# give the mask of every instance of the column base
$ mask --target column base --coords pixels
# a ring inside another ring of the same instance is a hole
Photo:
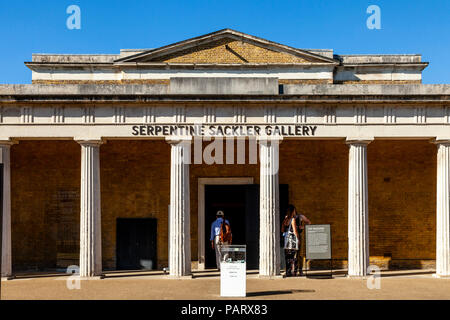
[[[433,276],[432,274],[433,278],[442,279],[450,279],[450,275],[443,275],[433,274]]]
[[[16,277],[12,276],[2,276],[1,279],[1,281],[9,281],[14,279]]]
[[[105,278],[105,275],[101,274],[103,275],[94,276],[84,277],[80,277],[77,279],[82,280],[101,280]]]
[[[371,276],[369,275],[359,276],[353,275],[346,275],[347,280],[348,279],[361,280],[366,280]]]
[[[258,275],[258,278],[261,279],[266,279],[273,280],[278,279],[282,279],[285,277],[282,275],[276,275],[272,276],[262,275]]]
[[[170,280],[189,280],[194,279],[193,275],[177,276],[167,275],[166,278]]]

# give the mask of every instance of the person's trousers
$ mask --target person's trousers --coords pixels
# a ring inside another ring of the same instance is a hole
[[[220,238],[220,236],[215,236],[214,240],[214,244],[216,257],[216,265],[218,270],[220,270],[221,255],[220,250],[222,245],[226,245],[229,243],[227,242],[221,243]]]
[[[298,273],[301,274],[302,274],[303,270],[303,263],[302,248],[302,244],[300,241],[299,245],[299,249],[296,253],[296,268]]]
[[[291,276],[295,275],[297,262],[297,250],[293,250],[285,249],[286,269],[286,276]]]

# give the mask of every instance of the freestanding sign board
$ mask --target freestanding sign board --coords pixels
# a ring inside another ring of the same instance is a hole
[[[220,248],[221,257],[220,288],[220,295],[224,297],[246,297],[246,245],[225,245]]]
[[[330,264],[331,276],[332,274],[332,255],[331,232],[331,226],[328,224],[324,224],[320,225],[305,225],[306,256],[306,260],[330,260]]]
[[[330,225],[306,225],[306,259],[317,260],[327,259],[331,259],[331,230]]]

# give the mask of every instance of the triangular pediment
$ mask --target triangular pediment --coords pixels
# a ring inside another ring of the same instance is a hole
[[[159,48],[146,51],[116,60],[116,64],[127,63],[158,63],[181,64],[286,64],[337,63],[332,59],[325,57],[303,50],[294,48],[249,35],[229,29],[225,29],[213,33],[179,42]]]

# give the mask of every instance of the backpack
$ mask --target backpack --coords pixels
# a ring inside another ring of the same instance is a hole
[[[229,224],[224,220],[221,225],[220,230],[220,239],[222,243],[227,242],[230,244],[232,243],[232,237],[231,228]]]
[[[301,221],[300,215],[298,215],[295,217],[296,225],[297,223],[298,234],[300,235],[303,231],[302,227],[301,229],[302,225],[302,219]]]
[[[284,239],[284,249],[289,250],[299,250],[299,240],[296,236],[293,229],[292,222],[295,218],[292,218],[290,221],[289,227]]]

